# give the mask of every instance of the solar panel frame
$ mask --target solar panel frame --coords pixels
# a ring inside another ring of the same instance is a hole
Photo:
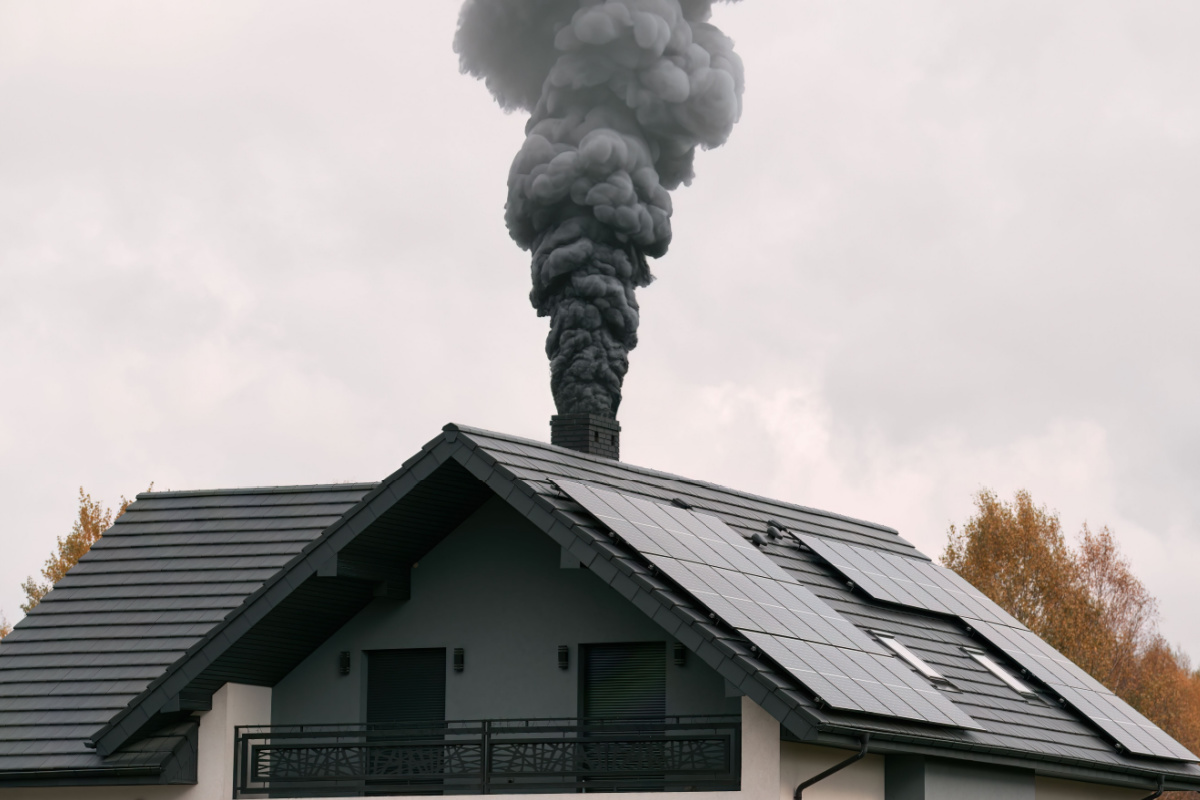
[[[559,488],[713,614],[746,637],[761,653],[775,661],[824,703],[841,710],[886,716],[941,726],[982,730],[981,726],[925,680],[867,635],[715,516],[570,481],[558,481]]]
[[[809,534],[798,534],[796,538],[836,571],[875,600],[955,617],[971,627],[978,635],[1042,683],[1131,754],[1163,759],[1198,762],[1198,758],[1083,670],[1061,654],[955,572],[928,561],[829,540]]]

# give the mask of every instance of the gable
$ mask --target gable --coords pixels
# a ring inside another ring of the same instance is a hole
[[[668,652],[673,640],[664,630],[586,569],[563,567],[561,548],[504,502],[493,497],[420,559],[413,572],[408,599],[376,598],[273,687],[273,725],[366,722],[364,703],[368,653],[399,649],[463,649],[465,664],[460,673],[446,660],[445,714],[447,719],[558,719],[578,716],[581,646],[599,643],[658,642]],[[668,716],[737,713],[738,700],[725,697],[723,678],[695,659],[686,665],[666,664]],[[348,675],[338,675],[334,667],[343,651],[352,655]],[[560,667],[558,649],[568,647],[566,668]]]

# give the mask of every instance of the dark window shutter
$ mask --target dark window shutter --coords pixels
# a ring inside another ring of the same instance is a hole
[[[581,713],[584,718],[662,718],[666,715],[665,643],[661,642],[583,645],[583,665]]]
[[[367,656],[367,723],[396,722],[406,723],[445,719],[446,653],[445,648],[368,651]]]

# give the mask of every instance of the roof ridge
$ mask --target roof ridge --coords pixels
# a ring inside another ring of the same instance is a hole
[[[227,495],[304,493],[318,491],[358,490],[374,488],[380,484],[378,480],[368,482],[352,482],[321,484],[258,486],[221,489],[162,491],[143,492],[136,495],[136,499],[152,499],[182,497],[225,496]]]
[[[855,517],[773,498],[711,482],[687,477],[668,472],[657,470],[607,458],[588,454],[540,441],[455,423],[449,423],[442,429],[469,435],[482,435],[519,444],[531,446],[608,466],[615,464],[628,471],[658,478],[664,478],[757,501],[795,510],[805,513],[865,526],[903,538],[898,530],[886,525]]]

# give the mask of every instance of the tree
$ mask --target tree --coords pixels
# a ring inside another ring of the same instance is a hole
[[[122,515],[133,501],[122,496],[120,505],[115,515],[88,494],[80,486],[78,513],[71,532],[65,537],[58,537],[56,550],[48,557],[41,571],[44,581],[40,583],[30,576],[20,585],[26,596],[26,601],[21,604],[21,609],[27,613],[37,606],[53,587],[102,536],[105,531]]]
[[[1058,517],[1043,507],[1036,506],[1027,491],[1018,491],[1012,503],[1004,503],[986,488],[975,495],[976,514],[961,528],[952,525],[942,561],[1051,645],[1093,674],[1107,645],[1107,632],[1100,623],[1103,613],[1088,592],[1085,577],[1063,535]]]
[[[1092,659],[1091,674],[1120,696],[1136,694],[1144,655],[1163,643],[1157,641],[1157,603],[1146,587],[1135,576],[1128,561],[1122,554],[1110,530],[1106,526],[1094,534],[1085,523],[1080,533],[1076,560],[1085,589],[1100,611],[1102,628],[1106,633],[1106,647]]]
[[[985,488],[975,495],[975,514],[961,527],[951,526],[942,561],[1070,659],[1193,752],[1200,752],[1200,672],[1193,670],[1187,656],[1171,646],[1158,632],[1156,600],[1138,579],[1107,526],[1094,533],[1085,523],[1075,549],[1064,539],[1058,516],[1035,504],[1028,493],[1020,490],[1009,504]]]
[[[2,611],[0,611],[0,639],[5,638],[12,631],[12,627],[8,622]]]

